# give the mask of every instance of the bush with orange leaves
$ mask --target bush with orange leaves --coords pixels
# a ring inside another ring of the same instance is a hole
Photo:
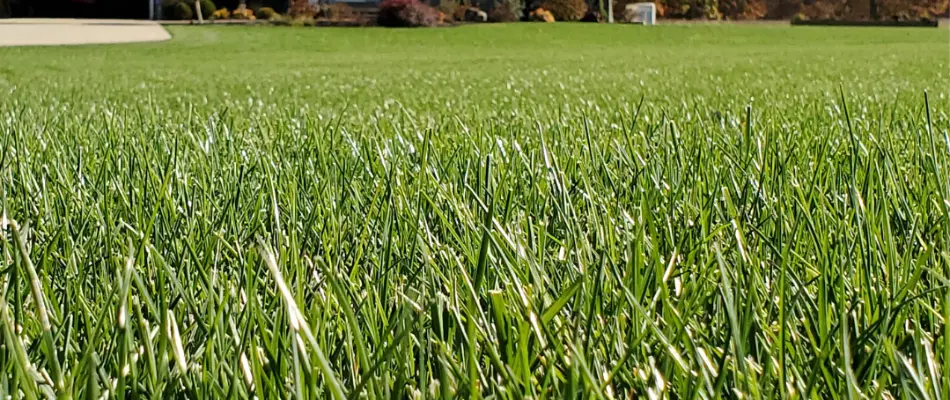
[[[228,19],[230,16],[230,11],[224,7],[213,12],[211,18],[213,20],[219,20]]]
[[[950,16],[950,1],[944,0],[878,0],[878,17],[882,19],[915,19],[926,18],[930,19],[942,16]]]
[[[256,20],[254,13],[251,9],[247,8],[238,8],[231,12],[230,18],[237,20]]]
[[[542,8],[539,8],[534,10],[530,13],[529,18],[531,21],[540,22],[551,23],[555,22],[555,18],[553,14],[549,11]]]

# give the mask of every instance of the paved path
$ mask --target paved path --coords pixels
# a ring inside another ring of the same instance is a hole
[[[6,19],[0,21],[0,46],[59,45],[118,43],[158,41],[168,40],[172,37],[160,24],[150,21],[118,20],[44,19]]]

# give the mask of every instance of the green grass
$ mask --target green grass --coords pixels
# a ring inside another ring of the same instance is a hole
[[[946,29],[827,29],[768,26],[619,26],[516,24],[421,30],[173,27],[170,42],[128,45],[0,49],[0,261],[0,396],[99,398],[584,398],[950,398],[950,100]]]

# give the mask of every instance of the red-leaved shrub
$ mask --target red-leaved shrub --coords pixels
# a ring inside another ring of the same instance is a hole
[[[436,26],[439,22],[439,12],[434,8],[422,3],[418,0],[385,0],[380,5],[377,19],[378,25],[389,27],[419,27]]]

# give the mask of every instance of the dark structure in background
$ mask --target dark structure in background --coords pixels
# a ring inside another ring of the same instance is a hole
[[[0,0],[0,3],[6,2],[8,11],[5,15],[0,11],[0,16],[19,18],[106,18],[133,19],[149,19],[149,0]],[[0,10],[4,7],[0,4]]]

